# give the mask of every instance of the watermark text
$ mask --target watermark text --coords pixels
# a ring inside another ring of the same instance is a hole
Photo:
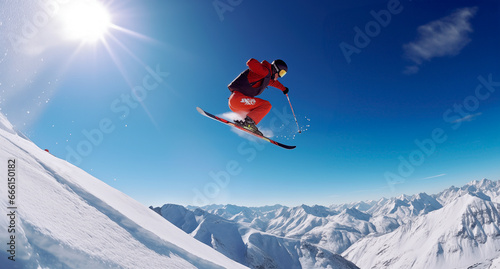
[[[15,262],[16,252],[16,228],[17,206],[17,169],[17,164],[15,159],[9,159],[7,162],[7,201],[8,203],[7,208],[7,212],[8,212],[6,216],[8,220],[7,232],[8,232],[7,252],[9,253],[8,259]]]

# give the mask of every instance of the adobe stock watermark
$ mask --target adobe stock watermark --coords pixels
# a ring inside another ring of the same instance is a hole
[[[154,70],[148,66],[145,67],[147,74],[142,78],[142,83],[132,88],[129,94],[123,94],[112,101],[110,105],[110,110],[117,115],[118,119],[123,121],[129,116],[132,110],[137,108],[139,104],[145,101],[148,97],[151,91],[156,90],[166,77],[170,74],[161,70],[159,64],[158,64]],[[116,126],[111,118],[105,117],[100,120],[97,127],[90,130],[85,129],[81,131],[85,138],[77,143],[75,148],[66,145],[66,160],[76,165],[80,164],[83,160],[84,157],[88,157],[92,152],[94,148],[99,146],[104,141],[105,135],[108,135],[116,129]]]
[[[24,18],[22,25],[18,33],[8,33],[7,36],[8,39],[14,52],[18,53],[23,46],[25,45],[39,33],[42,28],[46,27],[49,23],[60,11],[61,5],[66,4],[70,2],[70,0],[37,0],[32,2],[39,8],[30,19]]]
[[[7,190],[5,194],[7,199],[6,214],[7,222],[6,220],[7,225],[6,230],[8,232],[7,243],[7,251],[9,255],[8,258],[11,261],[16,261],[16,227],[18,219],[18,199],[19,195],[18,186],[18,175],[17,177],[18,165],[16,159],[12,158],[9,158],[6,164],[7,168]]]
[[[193,202],[193,206],[201,206],[213,203],[225,188],[227,188],[233,178],[236,177],[242,173],[244,169],[242,165],[239,161],[233,159],[227,162],[223,170],[215,172],[211,170],[208,174],[210,180],[201,189],[197,188],[193,188],[194,195]],[[243,140],[236,149],[240,157],[243,157],[246,163],[250,163],[257,158],[258,152],[262,151],[266,148],[266,144],[252,143]],[[271,109],[273,116],[270,121],[270,127],[272,132],[279,130],[281,126],[290,124],[294,122],[294,118],[292,114],[288,113],[287,107],[285,105],[281,111],[275,108]]]
[[[387,3],[387,8],[377,11],[371,10],[370,14],[373,18],[373,20],[368,21],[363,28],[356,26],[354,28],[354,35],[352,44],[343,41],[339,45],[339,47],[346,60],[349,65],[352,61],[351,57],[354,53],[358,54],[371,43],[372,39],[380,35],[382,29],[388,26],[391,22],[393,16],[401,13],[404,9],[402,5],[399,0],[389,0]]]
[[[410,152],[409,156],[398,156],[399,164],[396,172],[386,171],[384,176],[391,191],[395,193],[395,185],[404,183],[414,173],[416,169],[425,163],[426,159],[435,153],[439,145],[445,143],[448,138],[446,130],[438,127],[432,130],[429,138],[422,140],[417,139],[414,141],[416,149]],[[480,107],[481,101],[487,100],[495,92],[497,87],[500,87],[500,81],[493,81],[492,74],[488,74],[488,78],[483,77],[482,75],[478,76],[478,84],[474,90],[474,93],[464,98],[463,102],[454,104],[452,108],[446,110],[443,114],[443,120],[448,124],[451,131],[455,131],[459,129],[464,121],[468,121],[481,114],[477,112]]]
[[[221,22],[224,21],[224,13],[229,12],[233,12],[237,6],[238,6],[244,1],[242,0],[213,0],[212,4]]]

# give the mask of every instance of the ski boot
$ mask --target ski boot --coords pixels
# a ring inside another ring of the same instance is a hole
[[[243,120],[234,120],[235,124],[249,131],[258,135],[263,136],[263,135],[259,130],[255,124],[255,123],[250,117],[246,116],[247,117]]]

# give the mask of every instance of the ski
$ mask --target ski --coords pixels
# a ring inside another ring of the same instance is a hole
[[[293,149],[297,146],[291,146],[280,143],[271,139],[267,137],[256,134],[246,129],[239,126],[234,123],[223,118],[218,117],[210,113],[209,113],[198,107],[197,106],[197,110],[200,114],[217,121],[236,128],[252,135],[262,139],[273,144],[281,147],[287,149]]]

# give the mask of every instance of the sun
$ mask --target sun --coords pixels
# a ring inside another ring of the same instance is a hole
[[[106,8],[100,2],[93,0],[83,0],[79,1],[74,1],[69,3],[71,4],[61,11],[65,35],[70,39],[93,43],[99,40],[103,40],[111,25],[111,20],[110,15]]]

